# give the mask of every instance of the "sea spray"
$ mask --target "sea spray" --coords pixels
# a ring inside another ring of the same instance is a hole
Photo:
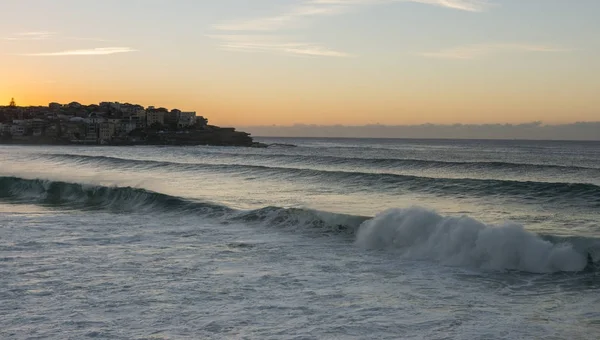
[[[459,266],[471,266],[494,270],[516,270],[537,273],[544,273],[562,271],[582,271],[586,265],[586,256],[567,243],[556,244],[543,239],[537,235],[526,230],[520,224],[508,223],[496,226],[488,225],[469,217],[445,217],[433,211],[420,208],[388,210],[363,223],[357,233],[356,244],[366,249],[390,249],[398,251],[401,258],[423,260],[436,260],[446,265]]]

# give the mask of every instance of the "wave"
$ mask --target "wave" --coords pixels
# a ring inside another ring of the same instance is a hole
[[[0,177],[0,199],[14,203],[36,204],[45,206],[89,210],[106,210],[118,212],[151,212],[155,211],[200,213],[209,216],[222,216],[232,211],[230,208],[214,204],[195,201],[154,192],[139,188],[125,187],[111,187],[35,179],[27,179],[15,177]]]
[[[358,188],[358,190],[396,191],[405,191],[420,192],[437,195],[443,195],[480,197],[499,196],[516,198],[522,201],[540,204],[558,204],[562,207],[577,207],[600,208],[600,186],[588,183],[577,183],[522,181],[490,179],[446,178],[425,177],[387,173],[329,170],[324,170],[278,166],[218,163],[186,163],[146,160],[137,160],[105,156],[65,155],[50,155],[53,160],[67,160],[85,164],[89,163],[109,165],[113,168],[119,166],[126,168],[133,166],[141,166],[147,169],[171,169],[179,171],[198,170],[215,170],[221,172],[247,172],[271,178],[317,180],[322,182],[339,183]]]
[[[582,237],[568,238],[551,235],[538,235],[528,231],[519,224],[508,224],[497,226],[487,225],[469,217],[446,217],[430,210],[415,208],[388,210],[372,218],[363,216],[346,215],[307,209],[271,207],[247,211],[243,211],[216,204],[197,201],[129,187],[109,187],[13,177],[0,177],[0,200],[12,203],[24,203],[71,209],[102,210],[116,212],[192,214],[204,219],[211,218],[224,223],[236,223],[255,224],[303,232],[318,236],[325,234],[354,236],[356,245],[368,249],[381,249],[394,250],[401,258],[417,260],[434,260],[447,265],[475,267],[494,270],[515,270],[535,273],[572,272],[586,270],[588,254],[592,254],[596,262],[600,256],[600,239]]]
[[[527,163],[496,161],[445,161],[414,158],[375,158],[314,155],[269,153],[254,153],[250,152],[242,153],[231,152],[221,153],[209,153],[198,154],[202,156],[225,158],[230,157],[263,162],[268,161],[276,162],[281,161],[285,164],[312,164],[337,166],[344,165],[351,167],[397,169],[439,169],[486,170],[518,171],[523,172],[539,171],[563,172],[563,171],[596,172],[600,175],[600,167],[551,164]],[[73,154],[47,154],[51,157],[77,159],[81,157],[92,157],[103,158],[107,156],[88,156]]]
[[[262,161],[266,160],[277,161],[282,160],[288,163],[290,162],[306,164],[317,164],[340,165],[368,167],[403,168],[426,169],[436,168],[443,169],[484,170],[527,171],[563,171],[567,170],[572,171],[600,171],[600,167],[569,165],[551,164],[510,162],[500,161],[450,161],[432,160],[416,158],[351,157],[324,155],[285,154],[273,153],[266,154],[256,153],[228,153],[219,154],[219,156],[225,156],[242,157],[245,159],[252,157]]]
[[[356,244],[368,249],[392,249],[397,251],[402,258],[425,260],[434,260],[447,265],[476,267],[494,270],[513,270],[536,273],[582,271],[588,266],[587,255],[592,249],[577,249],[574,244],[566,242],[555,243],[529,231],[519,224],[506,224],[498,226],[490,226],[469,217],[445,217],[433,211],[420,208],[396,209],[384,212],[362,224],[357,234]],[[595,239],[596,247],[600,246],[600,242]]]

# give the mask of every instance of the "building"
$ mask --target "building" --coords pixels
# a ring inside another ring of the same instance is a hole
[[[47,125],[47,120],[36,118],[28,120],[28,126],[31,127],[32,135],[36,137],[44,136],[43,135]]]
[[[137,109],[139,110],[134,111],[129,118],[131,122],[134,122],[136,126],[135,128],[143,129],[147,124],[147,111],[142,109]]]
[[[141,127],[138,127],[138,123],[134,121],[130,120],[122,120],[117,128],[117,132],[115,132],[119,135],[126,135],[130,133],[132,131]]]
[[[18,136],[23,136],[26,134],[27,130],[26,126],[22,125],[13,125],[11,126],[11,130],[10,132],[13,137]]]
[[[179,115],[182,111],[175,109],[174,109],[169,112],[165,113],[164,124],[171,128],[176,127],[178,124]]]
[[[147,126],[151,126],[156,123],[163,125],[164,125],[165,112],[161,110],[152,109],[147,111],[147,119],[146,124]]]
[[[47,123],[47,121],[43,119],[36,118],[34,119],[28,120],[28,125],[34,130],[43,130],[45,127]]]
[[[60,129],[57,128],[57,134],[60,133],[64,137],[68,138],[70,140],[79,140],[83,139],[86,134],[89,127],[88,125],[80,121],[70,121],[60,125]]]
[[[8,123],[0,123],[0,135],[7,136],[11,134],[12,128],[12,124]]]
[[[60,137],[59,134],[59,128],[58,124],[54,124],[49,126],[45,129],[44,134],[47,137]]]
[[[179,128],[183,128],[193,126],[196,122],[196,112],[179,112],[178,117],[178,124],[177,124]]]
[[[115,137],[116,133],[116,126],[118,126],[114,123],[108,122],[103,123],[99,124],[99,137],[98,137],[100,141],[109,141],[113,139]]]
[[[96,142],[98,138],[98,124],[90,123],[86,125],[85,137],[86,141],[91,142]]]
[[[106,119],[101,114],[97,113],[91,113],[88,118],[87,121],[91,124],[100,124],[106,122]]]

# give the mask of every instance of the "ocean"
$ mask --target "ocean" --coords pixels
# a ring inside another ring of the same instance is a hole
[[[452,140],[256,138],[270,148],[206,147],[0,146],[0,339],[542,339],[600,339],[600,142]]]

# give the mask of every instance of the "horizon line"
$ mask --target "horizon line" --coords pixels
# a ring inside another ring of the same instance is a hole
[[[555,139],[533,138],[528,139],[524,138],[480,138],[458,137],[451,138],[449,137],[336,137],[326,136],[322,137],[304,136],[267,136],[253,135],[252,138],[270,138],[293,139],[357,139],[370,140],[368,139],[387,140],[438,140],[442,141],[453,140],[488,141],[535,141],[558,142],[600,142],[600,139]]]
[[[545,123],[542,121],[532,121],[517,123],[502,122],[486,123],[462,123],[458,122],[454,123],[433,123],[429,122],[425,123],[403,124],[382,124],[378,123],[370,124],[354,124],[350,125],[340,124],[321,124],[299,123],[288,125],[241,125],[242,127],[253,128],[305,128],[309,127],[324,128],[345,128],[368,127],[403,127],[426,126],[445,126],[449,127],[470,126],[528,126],[535,127],[554,126],[580,124],[600,124],[600,120],[592,120],[588,121],[578,121],[559,123]]]

